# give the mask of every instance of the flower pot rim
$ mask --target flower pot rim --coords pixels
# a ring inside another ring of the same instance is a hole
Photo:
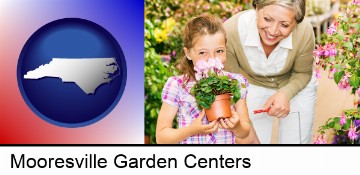
[[[231,99],[231,94],[229,93],[225,93],[227,94],[215,95],[215,101],[218,100]]]

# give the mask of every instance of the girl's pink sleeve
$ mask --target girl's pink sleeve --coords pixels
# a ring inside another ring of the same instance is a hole
[[[175,77],[170,77],[165,84],[164,87],[162,91],[162,101],[174,106],[179,107],[179,97],[180,99],[179,93],[179,89],[181,86],[181,84],[179,84],[179,80]]]

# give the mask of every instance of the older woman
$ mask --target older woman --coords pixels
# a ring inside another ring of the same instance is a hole
[[[241,73],[247,78],[250,83],[247,99],[250,116],[257,135],[261,143],[270,143],[273,121],[274,117],[280,118],[279,125],[279,143],[309,143],[311,140],[311,135],[316,97],[316,79],[312,76],[313,68],[314,33],[310,23],[305,17],[305,0],[254,0],[253,5],[254,9],[241,12],[235,15],[228,20],[224,24],[227,34],[227,58],[226,67],[229,71]],[[269,109],[268,113],[252,114],[253,111],[258,109]],[[257,136],[253,133],[253,137]]]

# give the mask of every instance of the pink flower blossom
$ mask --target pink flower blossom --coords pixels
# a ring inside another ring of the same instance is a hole
[[[161,59],[164,61],[170,61],[171,59],[170,55],[161,55]]]
[[[337,29],[336,29],[332,24],[326,31],[328,35],[331,35],[335,33]]]
[[[328,31],[326,31],[328,35],[332,35],[333,34],[337,31],[337,26],[338,28],[339,23],[337,20],[336,22],[331,24],[329,28],[326,30]]]
[[[353,0],[352,2],[355,4],[360,5],[360,0]]]
[[[360,86],[357,91],[358,96],[360,97]]]
[[[351,34],[355,33],[355,29],[351,28],[350,30],[349,28],[349,33]]]
[[[223,69],[224,67],[220,59],[216,57],[217,58],[209,58],[208,61],[203,60],[199,60],[196,64],[194,68],[195,72],[195,76],[196,80],[200,80],[202,78],[206,78],[209,76],[208,73],[215,73],[218,75],[222,76],[223,74]]]
[[[326,144],[327,143],[325,137],[326,139],[326,135],[320,135],[315,139],[314,144]]]
[[[342,113],[340,120],[340,125],[343,126],[346,122],[346,118],[344,117],[346,117],[344,113]]]
[[[209,68],[212,69],[210,68],[215,68],[216,64],[216,60],[213,58],[209,58],[207,62],[208,66],[208,68]]]
[[[205,5],[204,4],[203,9],[206,10],[210,9],[210,6],[209,5]]]
[[[166,13],[169,13],[170,12],[170,8],[168,6],[165,10]]]
[[[328,57],[331,56],[336,56],[337,54],[336,44],[334,43],[328,43],[330,44],[326,44],[323,46],[319,45],[318,44],[317,49],[314,50],[313,53],[316,57],[316,58],[320,58],[322,56]],[[320,63],[319,62],[319,59],[316,59],[316,64]]]
[[[342,78],[338,84],[338,87],[342,90],[348,90],[352,87],[350,87],[349,78],[351,76],[347,71],[344,76]]]
[[[324,51],[323,55],[326,57],[332,56],[336,56],[337,52],[336,46],[335,43],[330,43],[332,44],[326,44],[324,47]]]
[[[208,69],[208,65],[206,61],[204,60],[201,60],[197,61],[197,62],[194,68],[196,70],[194,71],[201,72],[206,69]]]
[[[324,53],[324,48],[320,45],[318,45],[318,48],[313,51],[313,54],[317,55],[315,56],[317,57],[321,57]]]
[[[226,9],[226,4],[223,2],[219,2],[220,5],[222,9]]]
[[[215,60],[215,67],[217,70],[221,70],[225,67],[224,66],[219,58],[216,57]]]
[[[339,24],[340,24],[339,21],[337,21],[331,24],[336,28],[338,28]]]
[[[359,137],[358,136],[356,132],[356,128],[354,124],[352,124],[350,128],[348,134],[348,138],[349,136],[350,140],[354,141],[355,140]]]
[[[195,74],[195,78],[198,82],[202,77],[203,79],[202,75],[196,72]]]
[[[197,61],[197,62],[194,68],[195,72],[195,76],[196,80],[201,80],[199,79],[208,77],[208,63],[204,60],[201,60]]]

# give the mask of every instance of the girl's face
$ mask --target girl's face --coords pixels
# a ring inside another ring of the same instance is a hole
[[[226,60],[226,46],[224,34],[220,32],[218,32],[213,35],[205,34],[207,35],[202,35],[196,38],[195,38],[193,42],[195,42],[192,48],[188,49],[184,47],[184,51],[188,59],[192,60],[194,65],[196,65],[197,61],[201,60],[205,60],[206,62],[209,58],[213,58],[218,57],[222,62],[224,64]]]
[[[256,8],[257,18],[257,26],[262,43],[268,46],[273,46],[280,42],[283,39],[289,36],[292,31],[296,25],[295,14],[294,10],[288,9],[288,8],[277,5],[269,5],[267,6],[266,6],[261,9]]]

